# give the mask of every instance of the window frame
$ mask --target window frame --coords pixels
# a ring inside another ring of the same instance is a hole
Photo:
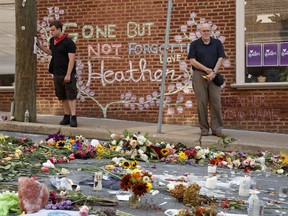
[[[256,83],[245,83],[245,0],[235,0],[236,6],[236,83],[231,84],[232,89],[233,88],[242,89],[284,89],[288,88],[288,82],[278,82]]]

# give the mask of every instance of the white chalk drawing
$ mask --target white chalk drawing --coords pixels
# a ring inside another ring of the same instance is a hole
[[[119,100],[111,101],[106,104],[102,104],[93,90],[93,81],[100,81],[103,88],[112,85],[116,82],[131,82],[135,83],[144,82],[157,82],[160,84],[162,76],[162,68],[150,70],[146,58],[140,58],[138,66],[130,60],[128,61],[126,70],[121,70],[113,71],[105,63],[105,59],[120,59],[119,50],[124,47],[120,44],[99,44],[94,48],[89,44],[87,45],[88,49],[87,73],[85,73],[85,63],[80,59],[77,60],[77,71],[78,79],[77,86],[79,90],[78,97],[82,103],[87,99],[94,101],[101,110],[105,119],[107,116],[107,111],[110,106],[118,104],[123,104],[125,108],[143,110],[158,106],[160,102],[160,91],[155,91],[146,95],[137,95],[131,91],[123,92],[119,94]],[[185,100],[185,94],[189,94],[193,93],[191,77],[192,72],[185,60],[181,60],[181,56],[184,47],[189,48],[189,44],[179,46],[181,54],[176,54],[174,50],[169,50],[173,56],[169,60],[172,62],[179,61],[179,68],[175,69],[166,69],[167,79],[164,95],[164,107],[168,115],[182,114],[185,108],[192,108],[193,104],[191,100]],[[199,26],[207,20],[203,18],[196,22],[196,13],[192,12],[190,16],[191,19],[187,21],[187,25],[181,25],[181,31],[182,35],[177,34],[174,38],[177,44],[185,40],[192,41],[200,37]],[[64,14],[64,10],[62,10],[58,7],[48,7],[48,15],[44,17],[42,22],[38,21],[37,27],[44,46],[49,47],[50,32],[49,23],[54,20],[59,20],[60,15]],[[101,28],[96,25],[96,29],[91,25],[84,25],[82,29],[82,37],[87,39],[92,38],[95,31],[96,31],[96,38],[102,37],[112,39],[117,37],[115,30],[117,26],[113,24],[108,24]],[[127,22],[127,38],[141,37],[145,35],[151,36],[151,28],[155,25],[152,22],[141,24],[134,22]],[[216,25],[209,22],[212,26],[212,36],[220,40],[223,44],[226,38],[220,35]],[[41,63],[49,62],[51,57],[38,49],[38,58]],[[77,27],[77,23],[63,23],[63,34],[67,27]],[[70,33],[69,35],[76,44],[79,36],[79,33]],[[98,59],[100,71],[96,71],[93,67],[97,62]],[[224,61],[224,67],[230,66],[230,61]],[[128,50],[133,52],[133,47],[130,43]],[[153,50],[160,45],[154,44]],[[135,52],[128,55],[139,55]],[[188,29],[192,30],[188,35]],[[144,50],[148,47],[144,44]],[[160,62],[164,61],[160,56]],[[138,76],[133,75],[137,71]],[[184,51],[183,55],[187,55]],[[177,46],[173,45],[172,48]]]
[[[115,82],[120,82],[131,81],[135,83],[142,82],[161,82],[162,73],[162,69],[157,69],[153,72],[148,68],[146,59],[142,58],[139,61],[139,66],[138,70],[141,75],[135,78],[132,72],[136,70],[132,68],[132,61],[129,61],[129,69],[125,71],[118,70],[114,72],[108,69],[104,69],[105,65],[103,61],[107,58],[112,59],[119,59],[118,51],[121,47],[121,44],[98,44],[97,51],[95,51],[91,45],[88,45],[88,59],[87,63],[88,69],[88,74],[84,73],[85,64],[82,60],[78,59],[76,64],[78,79],[77,86],[79,90],[78,99],[83,102],[87,99],[90,99],[96,103],[102,111],[103,117],[107,118],[107,110],[111,105],[122,104],[126,107],[133,110],[137,108],[140,110],[148,109],[155,106],[159,105],[160,97],[160,92],[156,91],[145,96],[138,96],[130,91],[123,93],[119,96],[119,100],[110,102],[106,104],[101,104],[94,91],[90,89],[92,84],[92,80],[99,79],[103,87],[108,87]],[[164,105],[169,116],[175,114],[175,110],[179,113],[183,113],[185,107],[190,109],[193,105],[191,100],[184,101],[184,94],[191,93],[192,87],[191,76],[191,72],[185,69],[188,67],[183,62],[179,69],[184,73],[181,75],[176,75],[176,71],[173,69],[167,69],[167,77],[176,84],[167,84],[166,90],[164,94],[165,98]],[[59,20],[60,15],[64,14],[64,10],[62,10],[58,7],[48,7],[48,16],[44,17],[42,22],[38,21],[38,31],[41,37],[44,46],[49,47],[50,32],[49,23],[54,20]],[[131,38],[144,36],[146,34],[151,35],[151,28],[155,23],[148,23],[140,24],[133,22],[127,22],[127,37]],[[112,25],[106,25],[106,27],[103,31],[98,27],[96,28],[97,34],[97,38],[101,35],[104,37],[113,38],[117,37],[113,33],[116,26]],[[83,38],[90,38],[93,36],[94,30],[93,26],[89,25],[85,25],[82,29],[82,34]],[[49,62],[50,56],[38,49],[38,58],[41,63]],[[100,72],[94,72],[92,66],[91,59],[97,59],[100,60]],[[67,27],[77,27],[77,23],[63,23],[63,33]],[[78,39],[78,33],[68,34],[76,43]],[[107,78],[108,72],[110,77],[112,72],[115,76],[112,80]],[[114,56],[108,56],[112,51]],[[176,97],[175,101],[172,100]]]
[[[211,21],[207,21],[205,18],[201,18],[197,21],[196,19],[197,15],[194,11],[190,14],[190,18],[186,23],[186,25],[181,25],[180,30],[181,28],[181,34],[178,34],[174,36],[174,40],[179,43],[180,43],[187,40],[191,42],[201,37],[200,28],[200,26],[204,23],[209,23],[211,26],[211,37],[219,39],[222,43],[222,45],[225,41],[226,37],[221,35],[220,31],[218,30],[218,26]],[[223,64],[224,67],[230,67],[231,63],[229,59],[224,59]]]

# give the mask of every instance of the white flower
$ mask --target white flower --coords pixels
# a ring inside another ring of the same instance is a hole
[[[131,159],[135,159],[135,158],[137,155],[137,150],[135,148],[132,152],[131,157]]]
[[[53,138],[51,138],[48,140],[47,141],[48,146],[49,144],[53,145],[54,143],[55,142]]]
[[[228,163],[227,167],[231,169],[233,168],[233,164],[232,163]]]
[[[120,152],[122,149],[122,147],[121,146],[117,146],[115,150],[116,152]]]
[[[147,139],[142,135],[140,135],[137,137],[137,141],[139,145],[144,145]]]
[[[42,164],[44,167],[50,168],[53,168],[54,170],[55,167],[53,163],[49,160],[46,160],[48,161]]]
[[[116,139],[115,141],[114,139],[111,143],[112,145],[116,145],[117,143]]]
[[[143,153],[147,151],[147,147],[146,146],[142,146],[141,148],[140,146],[140,150],[144,151],[143,152]]]
[[[264,157],[260,157],[255,160],[258,161],[261,165],[265,164],[265,158]]]
[[[119,157],[114,157],[114,159],[113,157],[111,161],[116,164],[118,164],[126,160],[126,159],[122,157],[118,158]]]
[[[251,159],[250,164],[251,167],[255,167],[256,162],[255,159]]]
[[[123,140],[120,140],[119,144],[117,145],[122,146],[123,146],[123,142],[124,144]]]
[[[283,174],[284,172],[284,170],[282,169],[278,169],[277,172],[277,174]]]
[[[205,158],[205,150],[204,149],[200,149],[200,151],[199,149],[196,155],[196,158],[199,159],[203,158],[204,160]]]
[[[155,146],[158,147],[162,145],[160,143],[156,143]]]
[[[146,162],[148,161],[148,156],[145,154],[140,154],[140,158]]]
[[[138,151],[139,154],[144,154],[144,151],[140,149]]]
[[[99,146],[97,145],[101,145],[100,144],[99,140],[95,139],[92,139],[91,141],[91,145],[94,147]]]
[[[210,151],[209,148],[207,148],[204,150],[205,154],[209,154]]]
[[[113,133],[110,135],[111,139],[115,139],[116,135],[117,134]]]
[[[241,164],[240,160],[235,160],[234,159],[233,164],[237,169]]]
[[[168,143],[166,146],[167,149],[172,149],[174,147],[170,146],[172,145]]]
[[[143,178],[143,182],[147,183],[152,181],[150,179],[148,176],[144,176]]]

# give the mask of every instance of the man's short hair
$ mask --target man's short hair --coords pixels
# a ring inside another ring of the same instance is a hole
[[[62,30],[62,23],[58,21],[54,21],[52,22],[51,22],[49,27],[55,26],[58,30],[60,27],[61,32]]]

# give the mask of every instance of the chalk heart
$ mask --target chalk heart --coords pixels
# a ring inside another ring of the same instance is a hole
[[[283,49],[283,52],[286,52],[287,49]]]
[[[266,52],[269,53],[270,51],[270,49],[267,49]]]
[[[254,51],[255,50],[250,50],[250,53],[253,53]]]
[[[19,205],[21,212],[25,211],[27,213],[33,213],[38,211],[43,208],[44,208],[48,201],[49,195],[48,190],[46,185],[42,184],[39,182],[26,177],[20,177],[18,180],[18,189]]]

